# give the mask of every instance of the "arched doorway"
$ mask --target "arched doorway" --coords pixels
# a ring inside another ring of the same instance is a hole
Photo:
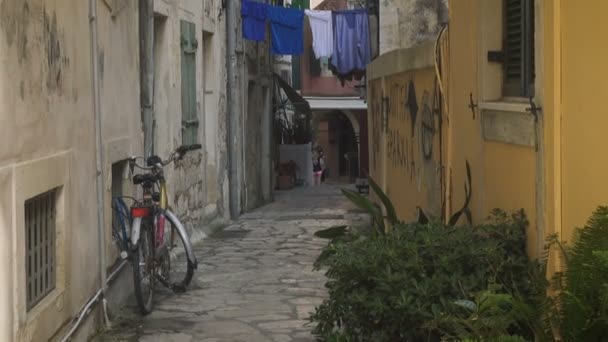
[[[359,175],[359,124],[354,115],[350,113],[338,110],[335,111],[319,112],[314,113],[314,144],[323,148],[326,158],[326,163],[329,170],[329,180],[354,181]]]

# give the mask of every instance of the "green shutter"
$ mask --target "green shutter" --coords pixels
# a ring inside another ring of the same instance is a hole
[[[181,21],[181,31],[180,35],[181,51],[181,92],[182,114],[182,144],[194,144],[198,142],[198,130],[199,122],[197,113],[196,98],[196,53],[198,45],[196,38],[196,29],[193,23],[185,21]]]
[[[504,20],[505,30],[504,91],[505,96],[530,96],[533,94],[534,74],[534,0],[505,0],[504,11],[505,11]]]
[[[296,55],[292,55],[292,85],[293,89],[298,90],[300,90],[301,86],[300,85],[300,56]]]

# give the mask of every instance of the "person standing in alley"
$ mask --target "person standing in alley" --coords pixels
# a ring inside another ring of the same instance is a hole
[[[319,154],[319,162],[321,166],[322,173],[321,176],[321,183],[324,183],[327,178],[329,169],[328,170],[327,166],[324,153],[322,149],[320,149]]]
[[[314,184],[315,186],[320,185],[321,181],[321,177],[323,172],[321,153],[319,151],[315,151],[313,155],[313,161],[312,159],[313,167],[313,176]]]

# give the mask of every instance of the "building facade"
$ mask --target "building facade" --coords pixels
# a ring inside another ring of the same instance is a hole
[[[493,208],[512,210],[525,209],[529,222],[527,251],[532,257],[541,256],[546,235],[557,233],[563,241],[572,241],[575,228],[582,227],[595,208],[608,202],[604,187],[608,159],[593,151],[603,140],[605,121],[601,96],[608,88],[602,61],[607,53],[594,42],[593,32],[601,32],[606,24],[600,18],[607,5],[598,1],[581,6],[565,1],[512,0],[461,0],[449,2],[449,26],[435,42],[387,53],[374,62],[368,75],[370,103],[370,134],[372,174],[389,192],[403,219],[415,220],[418,206],[445,220],[467,202],[473,223],[482,222]],[[430,103],[430,115],[425,113],[425,103]],[[432,100],[424,101],[425,93]]]
[[[312,48],[313,39],[309,22],[305,19],[304,34],[304,52],[300,59],[300,93],[309,104],[312,112],[313,145],[317,145],[323,149],[330,179],[351,181],[356,178],[366,176],[368,172],[367,105],[365,98],[365,81],[352,80],[342,83],[332,72],[329,67],[329,60],[325,58],[317,59]],[[315,10],[342,10],[354,7],[354,2],[343,0],[326,0],[316,5]]]
[[[157,0],[92,0],[96,16],[86,1],[3,0],[0,4],[0,61],[0,140],[0,233],[0,341],[39,341],[62,337],[82,308],[93,299],[101,287],[102,267],[114,280],[106,294],[112,311],[122,305],[133,287],[127,272],[113,274],[120,260],[111,229],[113,196],[137,196],[142,192],[131,184],[127,158],[134,155],[143,156],[146,148],[163,158],[178,145],[200,143],[204,148],[189,154],[183,161],[166,168],[170,204],[195,241],[205,237],[216,225],[231,219],[229,182],[237,183],[238,213],[257,206],[271,199],[271,124],[270,93],[271,61],[267,47],[239,40],[239,95],[242,99],[235,113],[227,111],[226,4],[218,0],[193,1]],[[102,323],[101,305],[96,305],[77,332],[76,339],[84,339]],[[153,20],[150,50],[139,47],[145,31],[140,17],[145,3],[150,4]],[[101,156],[102,202],[97,197],[96,166],[98,150]],[[229,138],[236,136],[237,144],[231,145],[241,164],[229,165]],[[237,130],[228,130],[228,115],[235,115],[240,125]],[[103,240],[99,240],[98,207],[103,209]],[[96,143],[96,114],[100,117],[101,144]],[[229,179],[230,167],[238,168],[237,178]],[[149,104],[142,100],[142,94],[151,94]],[[92,34],[94,25],[98,35]]]
[[[48,339],[70,320],[100,287],[99,254],[96,187],[96,150],[93,105],[93,80],[88,2],[3,1],[0,39],[1,53],[0,82],[2,146],[0,152],[1,195],[0,224],[3,237],[0,248],[2,255],[0,270],[0,339],[7,341],[39,341]],[[124,2],[121,7],[106,7],[100,0],[97,21],[99,28],[99,78],[102,125],[102,152],[104,159],[106,222],[111,222],[109,206],[113,164],[130,156],[143,153],[139,98],[138,10],[136,2]],[[112,246],[110,230],[106,229],[106,245],[109,250]],[[105,260],[109,267],[114,261]]]

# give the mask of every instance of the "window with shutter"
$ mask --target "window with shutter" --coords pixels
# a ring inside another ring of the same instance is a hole
[[[534,77],[535,79],[534,64],[534,0],[504,0],[504,84],[503,93],[505,96],[518,97],[530,97],[534,95]]]
[[[198,143],[198,129],[199,123],[196,105],[196,53],[198,45],[196,38],[196,29],[193,23],[185,21],[181,21],[180,39],[181,47],[181,93],[182,115],[182,144],[193,144]]]

